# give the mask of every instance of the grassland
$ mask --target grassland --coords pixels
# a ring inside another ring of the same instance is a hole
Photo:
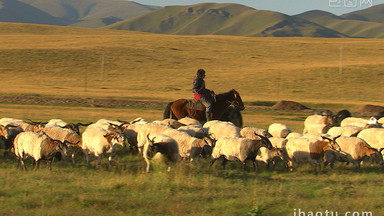
[[[273,122],[284,122],[295,131],[301,131],[304,119],[309,112],[274,111],[256,105],[273,103],[280,100],[294,100],[313,108],[348,109],[353,110],[364,104],[384,105],[381,93],[383,89],[383,40],[369,39],[262,38],[211,36],[174,36],[118,31],[0,23],[0,95],[94,99],[98,98],[131,100],[150,102],[164,102],[191,97],[191,79],[199,67],[207,70],[207,86],[217,92],[223,92],[234,88],[239,91],[247,107],[243,114],[245,125],[265,128]],[[382,182],[382,167],[365,165],[360,172],[354,172],[351,166],[337,164],[335,170],[325,169],[317,176],[313,176],[311,166],[302,165],[293,173],[286,172],[280,166],[275,170],[266,170],[263,166],[260,173],[242,172],[239,163],[230,163],[227,170],[222,170],[219,163],[208,169],[208,159],[202,159],[201,167],[182,163],[168,174],[159,166],[150,174],[144,174],[144,164],[141,158],[122,151],[116,159],[113,170],[96,169],[94,160],[90,168],[85,167],[82,156],[74,167],[68,162],[55,163],[51,174],[43,165],[39,171],[20,172],[11,156],[0,156],[0,215],[217,215],[293,215],[295,209],[314,211],[371,211],[376,215],[382,215],[384,209],[380,200],[384,194]],[[72,122],[88,122],[102,118],[131,120],[141,116],[153,121],[162,117],[162,108],[77,106],[49,104],[0,103],[0,116],[39,120],[59,118]],[[342,50],[343,71],[339,72],[340,46]],[[101,80],[101,63],[104,54],[104,74]]]

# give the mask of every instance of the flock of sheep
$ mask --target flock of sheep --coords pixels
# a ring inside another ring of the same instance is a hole
[[[359,170],[362,159],[369,158],[373,162],[383,165],[382,151],[384,147],[384,128],[381,128],[384,118],[377,120],[376,118],[366,119],[344,116],[337,118],[322,112],[308,116],[305,121],[303,133],[292,132],[286,125],[278,123],[271,124],[267,130],[253,127],[240,128],[229,122],[214,120],[202,124],[196,120],[189,118],[184,118],[179,120],[167,119],[160,121],[149,122],[144,119],[140,118],[130,122],[101,119],[94,123],[86,124],[71,124],[59,119],[53,119],[46,123],[27,121],[11,118],[0,118],[0,146],[14,153],[21,168],[25,170],[24,159],[31,157],[34,161],[35,167],[38,168],[40,160],[47,160],[50,171],[53,158],[59,159],[63,156],[68,156],[72,158],[72,162],[75,163],[75,153],[81,149],[89,166],[90,155],[97,157],[99,166],[103,155],[109,158],[109,169],[112,165],[112,160],[117,151],[128,144],[131,151],[139,153],[146,163],[146,172],[151,171],[151,161],[155,158],[162,158],[170,167],[181,159],[186,159],[199,162],[199,158],[203,155],[211,155],[210,167],[218,159],[223,159],[222,164],[224,168],[227,161],[237,160],[242,162],[245,170],[247,160],[253,161],[253,167],[257,170],[259,162],[274,166],[277,158],[281,159],[286,167],[292,170],[298,163],[313,163],[315,173],[321,164],[333,166],[336,161],[352,163]],[[79,126],[85,126],[84,132],[80,134]]]

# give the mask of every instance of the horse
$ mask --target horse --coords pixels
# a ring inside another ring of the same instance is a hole
[[[214,120],[227,120],[229,116],[223,116],[223,114],[227,113],[233,113],[233,107],[240,111],[245,109],[244,105],[239,93],[233,89],[228,92],[215,95],[215,102],[212,104],[212,108],[211,119]],[[188,106],[189,101],[186,99],[179,99],[168,104],[165,109],[163,117],[165,119],[170,118],[178,120],[185,117],[189,117],[197,120],[201,122],[206,122],[205,112],[205,108],[200,110],[196,109],[192,109],[192,108]],[[242,124],[242,119],[240,114],[240,120],[237,119],[236,122]],[[240,113],[235,112],[238,119]],[[243,125],[236,125],[240,127]]]

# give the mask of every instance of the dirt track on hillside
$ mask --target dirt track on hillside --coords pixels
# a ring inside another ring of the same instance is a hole
[[[161,108],[166,106],[167,102],[142,101],[137,100],[121,99],[97,98],[66,98],[54,97],[46,96],[48,97],[30,96],[0,96],[0,103],[11,104],[17,104],[40,105],[61,105],[74,106],[97,107],[130,107],[135,108],[133,107],[148,108]]]

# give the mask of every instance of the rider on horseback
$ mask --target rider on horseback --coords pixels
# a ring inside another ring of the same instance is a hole
[[[211,91],[205,88],[205,80],[204,82],[205,74],[205,70],[203,69],[198,69],[197,74],[194,78],[193,81],[193,88],[192,90],[194,94],[194,98],[200,101],[206,108],[205,115],[206,113],[206,120],[209,121],[211,120],[212,105],[214,101]]]

